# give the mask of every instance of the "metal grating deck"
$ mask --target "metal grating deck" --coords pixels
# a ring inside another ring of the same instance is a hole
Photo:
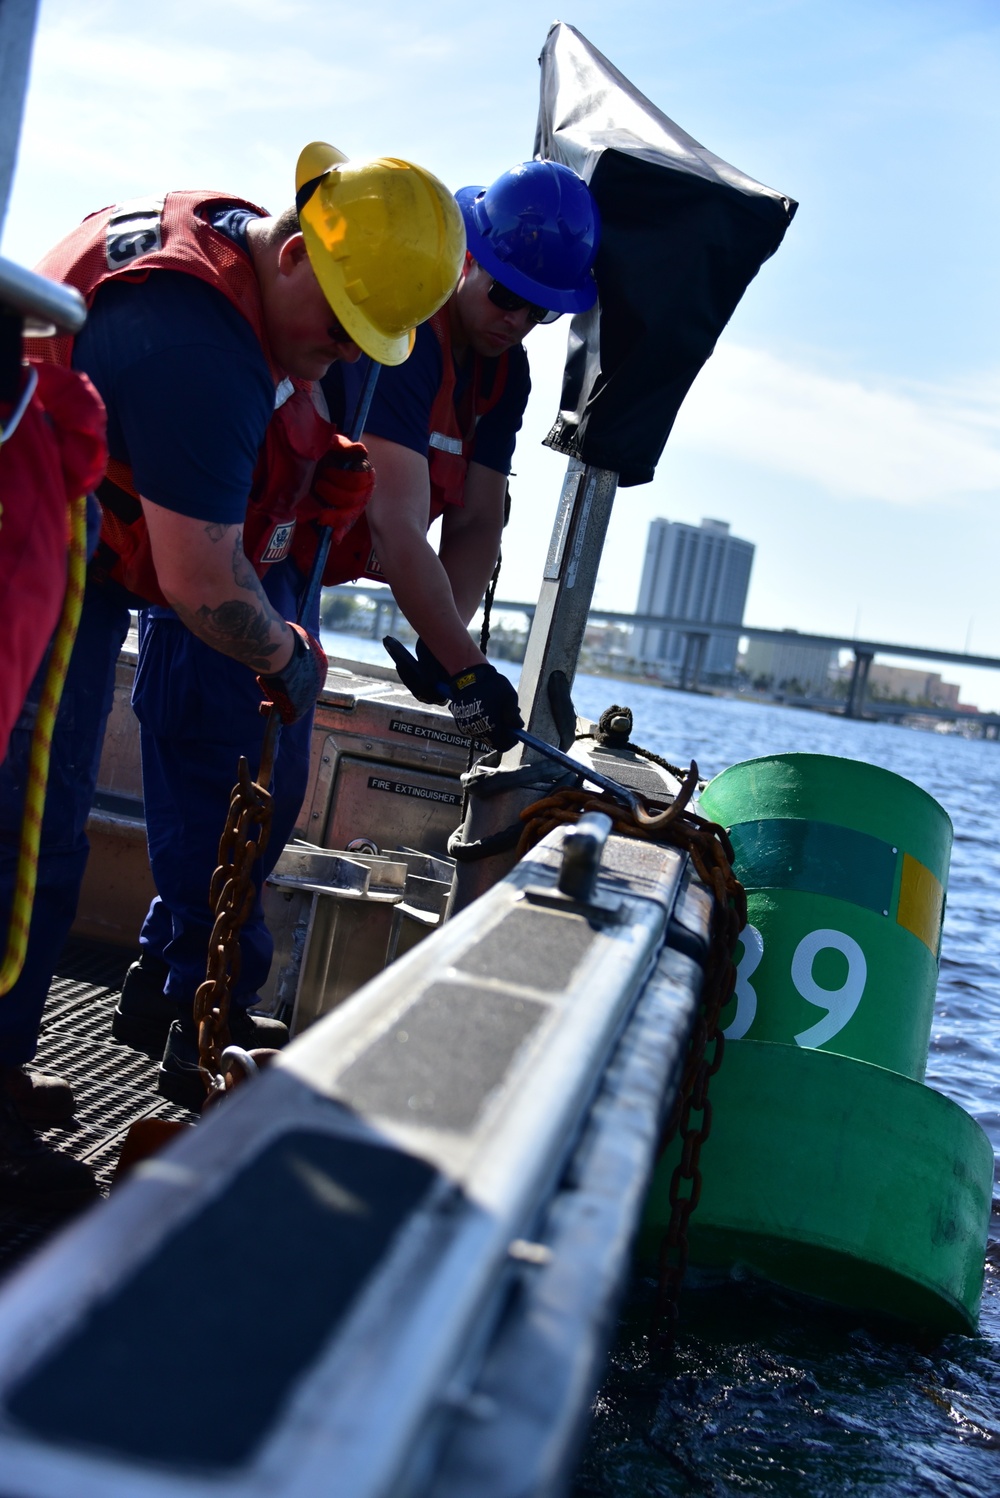
[[[156,1090],[157,1060],[112,1040],[110,1028],[112,1014],[126,970],[138,953],[71,937],[58,963],[42,1022],[36,1067],[64,1075],[72,1084],[77,1102],[75,1117],[65,1127],[49,1129],[42,1134],[47,1143],[92,1165],[102,1193],[107,1194],[126,1132],[134,1121],[147,1115],[192,1122],[197,1117],[160,1097]],[[0,1276],[62,1224],[63,1219],[31,1210],[0,1211]]]

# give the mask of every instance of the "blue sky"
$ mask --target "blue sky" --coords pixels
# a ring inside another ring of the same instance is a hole
[[[713,0],[712,4],[581,1],[560,17],[573,23],[665,112],[715,153],[801,203],[783,246],[754,282],[683,408],[653,484],[619,495],[596,600],[608,607],[634,607],[648,520],[722,518],[757,545],[747,622],[915,642],[1000,655],[1000,601],[995,583],[1000,542],[1000,177],[1000,12],[994,0]],[[222,187],[277,208],[290,201],[297,150],[311,138],[329,139],[350,153],[407,155],[436,171],[452,188],[489,179],[531,153],[537,104],[537,56],[554,12],[533,0],[480,9],[452,0],[415,7],[379,0],[353,6],[304,0],[164,0],[149,9],[117,0],[43,0],[18,171],[2,239],[3,254],[29,264],[86,212],[123,196],[184,186]],[[565,462],[539,446],[556,409],[566,331],[559,325],[532,334],[534,393],[515,462],[515,514],[505,542],[505,595],[534,597]],[[963,673],[967,695],[985,707],[1000,706],[1000,675]]]

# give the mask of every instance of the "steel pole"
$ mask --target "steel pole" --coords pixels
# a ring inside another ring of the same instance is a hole
[[[556,726],[549,703],[548,683],[553,671],[562,671],[572,684],[584,636],[619,476],[612,471],[588,466],[571,458],[564,481],[537,604],[528,637],[519,688],[519,703],[529,731],[550,742],[557,742]]]
[[[39,0],[0,0],[0,229],[2,229],[17,157],[25,96],[28,82],[32,47]]]
[[[848,698],[844,715],[850,718],[860,717],[865,700],[869,671],[874,657],[872,652],[855,649],[855,656]]]
[[[540,593],[529,632],[520,681],[519,702],[528,731],[551,744],[558,744],[559,737],[549,698],[549,682],[554,672],[563,672],[569,684],[574,679],[616,490],[618,474],[571,459],[567,468],[546,561]],[[483,800],[471,796],[463,829],[463,841],[476,841],[513,823],[522,809],[538,798],[538,792],[519,788]],[[512,853],[458,866],[452,912],[458,911],[506,875],[516,858]],[[539,756],[519,743],[503,757],[503,768],[514,769]]]

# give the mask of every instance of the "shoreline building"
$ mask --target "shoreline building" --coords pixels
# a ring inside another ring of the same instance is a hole
[[[831,692],[831,673],[837,662],[837,650],[827,647],[798,643],[796,638],[797,631],[789,629],[787,641],[750,640],[742,666],[753,688],[805,697],[828,697]]]
[[[901,700],[958,711],[962,706],[959,701],[961,687],[957,684],[945,682],[939,673],[878,663],[873,663],[868,673],[867,692],[870,699]]]
[[[704,518],[699,526],[655,518],[650,524],[636,612],[685,622],[683,626],[667,629],[637,626],[633,633],[633,652],[642,663],[657,669],[663,677],[693,687],[700,680],[728,683],[734,676],[738,644],[755,549],[753,543],[731,535],[729,522]],[[732,634],[710,634],[697,627],[706,624],[733,625]]]

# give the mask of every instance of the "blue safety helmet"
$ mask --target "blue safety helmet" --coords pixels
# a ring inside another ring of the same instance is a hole
[[[591,309],[598,296],[592,269],[600,238],[600,223],[597,205],[585,183],[573,171],[556,162],[545,160],[520,163],[487,187],[466,187],[455,193],[465,222],[469,252],[494,278],[520,297],[556,312],[581,312]]]

